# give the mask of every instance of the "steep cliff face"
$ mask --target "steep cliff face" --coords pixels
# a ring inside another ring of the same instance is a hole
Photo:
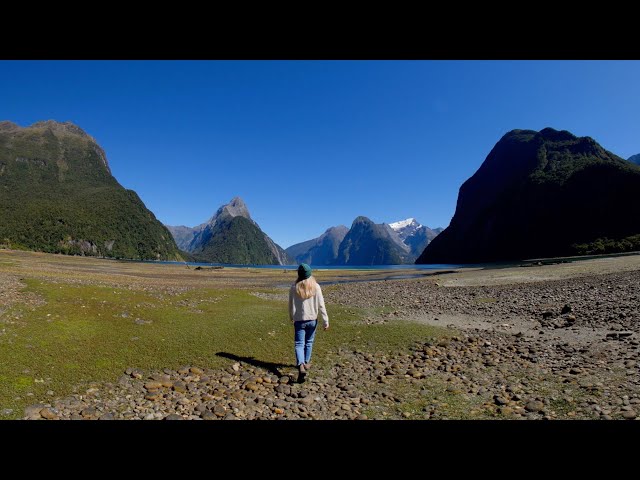
[[[193,239],[194,235],[194,229],[189,227],[183,226],[171,226],[165,225],[166,227],[172,235],[179,249],[184,251],[188,251],[190,245]]]
[[[178,249],[170,233],[145,206],[134,191],[124,189],[112,175],[105,153],[93,138],[76,125],[48,120],[23,128],[11,122],[0,122],[0,239],[0,244],[39,251],[140,259],[181,259]]]
[[[269,264],[284,265],[292,263],[283,249],[261,230],[257,223],[253,220],[245,203],[240,197],[234,197],[229,203],[221,206],[207,222],[192,228],[181,226],[174,227],[167,226],[182,249],[192,254],[201,261],[216,263],[247,264]]]
[[[284,264],[283,257],[275,254],[265,235],[255,224],[245,217],[241,216],[221,218],[213,228],[209,240],[197,251],[192,253],[197,261],[230,264],[270,264],[277,265]]]
[[[304,263],[316,265],[330,265],[335,264],[338,254],[339,246],[349,230],[346,226],[340,225],[328,229],[319,237],[308,241],[293,245],[285,250],[288,256],[297,263]]]
[[[581,254],[579,246],[605,238],[620,239],[640,234],[640,204],[634,200],[640,188],[640,168],[605,150],[590,137],[577,137],[568,132],[547,128],[539,132],[528,130],[514,130],[506,134],[496,145],[476,173],[461,186],[455,214],[450,225],[428,245],[416,263],[471,263]]]

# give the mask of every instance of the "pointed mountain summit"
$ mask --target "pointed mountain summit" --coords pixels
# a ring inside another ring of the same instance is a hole
[[[637,154],[630,157],[629,157],[628,161],[629,161],[635,164],[640,165],[640,154]]]
[[[240,196],[236,196],[228,204],[222,205],[207,223],[213,227],[217,221],[238,216],[241,216],[250,220],[251,218],[248,208]]]
[[[207,222],[198,226],[193,229],[193,236],[190,240],[188,245],[185,250],[192,253],[199,253],[209,241],[215,228],[218,223],[229,220],[237,216],[245,218],[255,225],[244,202],[241,198],[236,196],[227,204],[221,206]]]
[[[193,228],[182,226],[167,226],[178,244],[182,249],[194,255],[196,259],[203,262],[233,264],[270,264],[283,265],[291,263],[284,250],[265,234],[251,217],[247,206],[240,197],[234,197],[229,203],[220,207],[208,221]]]
[[[47,120],[23,128],[9,121],[0,122],[0,223],[0,245],[46,252],[104,256],[117,258],[178,260],[182,259],[172,236],[147,208],[134,191],[124,189],[112,175],[105,152],[90,135],[72,123]]]
[[[538,132],[531,130],[514,130],[507,133],[494,147],[476,173],[461,186],[455,214],[449,226],[428,245],[416,263],[473,263],[548,257],[627,250],[640,248],[640,243],[634,246],[640,232],[640,205],[636,200],[640,185],[640,168],[606,150],[590,137],[577,137],[569,132],[546,128]]]
[[[331,227],[324,232],[320,237],[290,246],[285,251],[289,257],[297,263],[304,263],[316,265],[330,265],[334,264],[337,258],[339,246],[349,230],[345,225],[338,225],[340,226]]]

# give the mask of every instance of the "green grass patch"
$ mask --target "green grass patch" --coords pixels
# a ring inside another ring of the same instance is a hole
[[[30,377],[20,376],[15,379],[14,384],[16,390],[23,390],[26,388],[30,387],[33,383],[33,378]]]
[[[397,310],[397,307],[385,305],[386,306],[374,307],[370,308],[369,311],[373,314],[383,315],[386,314],[391,313]]]
[[[183,365],[195,365],[214,368],[228,365],[233,361],[215,354],[219,352],[294,367],[293,327],[288,318],[286,301],[259,298],[242,289],[200,289],[177,295],[169,295],[149,288],[137,290],[90,285],[62,284],[26,279],[27,289],[43,298],[47,303],[35,308],[17,304],[4,318],[20,317],[19,323],[4,324],[5,334],[0,337],[0,409],[14,409],[13,418],[20,418],[26,405],[47,400],[49,389],[58,397],[72,393],[74,388],[88,382],[113,381],[128,367],[149,369],[177,368]],[[362,320],[363,310],[328,304],[331,327],[329,331],[318,331],[314,348],[314,364],[321,368],[328,358],[340,348],[360,349],[368,351],[393,351],[434,335],[434,327],[408,322],[394,321],[384,324],[366,325]]]

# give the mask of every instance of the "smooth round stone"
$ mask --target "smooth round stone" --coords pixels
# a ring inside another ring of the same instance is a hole
[[[543,410],[544,408],[544,403],[536,400],[531,400],[525,405],[525,409],[529,412],[539,412]]]
[[[184,420],[184,419],[181,415],[175,414],[170,414],[163,419],[168,420]]]
[[[186,392],[186,385],[184,382],[180,381],[176,381],[173,385],[173,390],[177,392],[183,393]]]
[[[53,411],[52,409],[48,408],[43,408],[40,412],[41,417],[50,420],[54,420],[59,418],[58,414]]]
[[[202,413],[201,418],[204,420],[214,420],[218,418],[215,414],[210,411],[207,410]]]

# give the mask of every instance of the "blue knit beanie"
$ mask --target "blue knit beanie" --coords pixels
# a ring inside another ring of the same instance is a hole
[[[312,270],[310,266],[306,263],[302,263],[298,268],[297,273],[298,271],[298,277],[297,282],[310,278],[312,274]]]

